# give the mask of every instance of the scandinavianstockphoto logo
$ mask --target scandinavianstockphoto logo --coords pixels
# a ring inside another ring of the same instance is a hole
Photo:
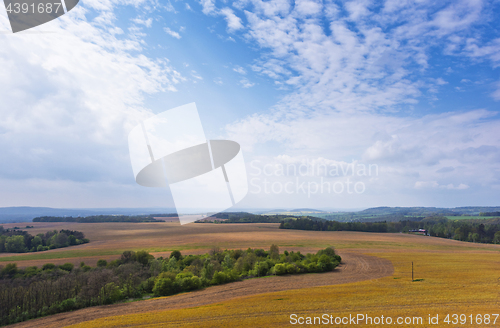
[[[202,218],[204,214],[194,213],[198,209],[207,209],[211,212],[220,212],[232,206],[242,200],[248,192],[248,187],[245,163],[238,143],[227,140],[207,140],[195,104],[192,103],[169,110],[143,121],[132,130],[129,135],[129,149],[132,166],[136,182],[140,185],[148,187],[169,187],[172,195],[181,224],[193,222]]]
[[[4,0],[5,5],[9,20],[13,33],[16,33],[22,31],[41,25],[57,18],[65,14],[74,8],[78,4],[79,0]]]
[[[317,161],[306,159],[299,162],[285,163],[264,163],[259,160],[255,160],[250,163],[250,194],[301,194],[305,195],[309,198],[314,195],[319,194],[350,194],[354,195],[366,193],[366,181],[375,181],[378,177],[379,173],[379,169],[378,165],[373,163],[367,164],[358,162],[353,160],[351,163],[330,161],[330,163],[323,161]]]

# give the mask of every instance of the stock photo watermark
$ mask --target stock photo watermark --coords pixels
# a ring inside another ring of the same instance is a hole
[[[79,0],[3,0],[11,27],[13,33],[24,31],[51,21],[67,13],[71,10],[78,4]]]
[[[367,164],[354,161],[350,163],[341,162],[328,164],[310,160],[305,160],[299,163],[275,164],[263,164],[260,160],[255,160],[250,163],[250,193],[255,194],[265,193],[266,194],[304,194],[310,199],[311,195],[320,194],[363,194],[366,190],[366,185],[365,180],[379,176],[379,169],[377,164]]]

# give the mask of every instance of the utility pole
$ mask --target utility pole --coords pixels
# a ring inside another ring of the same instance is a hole
[[[412,282],[414,281],[414,277],[413,264],[413,260],[412,262]]]

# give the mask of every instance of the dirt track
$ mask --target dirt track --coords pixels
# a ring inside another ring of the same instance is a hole
[[[117,304],[87,308],[72,312],[58,314],[51,316],[28,321],[9,326],[14,328],[29,327],[61,327],[103,317],[146,312],[193,307],[226,301],[236,298],[265,293],[294,289],[342,284],[380,278],[393,274],[393,267],[390,261],[372,256],[338,250],[338,254],[342,256],[342,264],[333,272],[318,274],[313,274],[286,276],[281,276],[247,280],[219,286],[214,286],[201,290],[158,299],[154,299],[130,303]]]

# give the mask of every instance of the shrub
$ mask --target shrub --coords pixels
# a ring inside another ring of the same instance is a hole
[[[332,271],[334,267],[333,263],[332,263],[331,259],[328,255],[324,254],[322,255],[321,255],[318,261],[318,267],[324,272],[328,271]]]
[[[103,288],[102,286],[99,297],[101,298],[101,302],[104,304],[111,304],[121,299],[122,295],[119,286],[118,286],[113,282],[109,282],[111,283],[107,283]]]
[[[165,278],[161,278],[156,281],[154,286],[152,290],[155,296],[165,296],[172,295],[174,292],[174,285],[171,279]]]
[[[61,312],[70,311],[76,308],[76,303],[74,298],[70,298],[70,299],[63,300],[59,305],[59,309]]]
[[[140,286],[143,292],[148,293],[152,293],[155,283],[155,277],[151,277],[146,280],[141,282],[141,286]]]
[[[55,268],[55,264],[51,263],[47,263],[42,266],[42,270],[51,270]]]
[[[64,264],[59,266],[60,269],[66,271],[71,272],[73,270],[74,266],[74,265],[70,263],[66,263]]]
[[[319,270],[317,263],[313,262],[312,262],[306,265],[306,267],[307,271],[313,273],[318,272]]]
[[[175,250],[173,251],[172,251],[169,258],[174,258],[178,261],[182,259],[182,256],[180,251],[176,250]]]
[[[332,247],[328,247],[328,248],[320,250],[317,253],[318,256],[320,256],[324,254],[332,258],[336,255],[335,251]]]
[[[148,265],[149,261],[155,258],[154,257],[154,256],[148,253],[147,251],[142,250],[137,252],[136,253],[136,261],[140,263],[144,266]]]
[[[277,275],[283,275],[287,273],[287,271],[286,264],[282,263],[279,263],[274,266],[276,276]]]
[[[18,272],[17,264],[15,263],[9,263],[1,270],[2,275],[13,276]]]
[[[201,282],[200,278],[196,276],[191,276],[193,277],[188,277],[180,279],[178,282],[180,286],[183,291],[187,291],[199,289],[201,286]]]
[[[226,272],[216,271],[218,272],[215,272],[211,281],[211,284],[216,285],[227,283],[233,281],[233,277],[232,277],[228,274],[224,273]]]
[[[294,264],[288,263],[286,265],[286,270],[288,274],[293,274],[297,272],[297,268]]]
[[[97,267],[106,267],[107,265],[107,261],[103,259],[99,259],[97,262]]]
[[[258,276],[263,276],[267,275],[269,270],[269,266],[267,262],[259,262],[255,264],[255,269],[257,277]]]

